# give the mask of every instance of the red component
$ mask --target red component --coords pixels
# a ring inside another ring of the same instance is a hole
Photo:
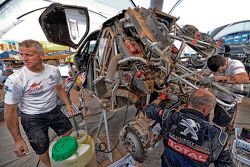
[[[174,46],[173,46],[171,51],[173,54],[177,54],[179,52],[177,48]]]
[[[160,93],[159,98],[161,98],[159,99],[163,101],[167,99],[168,96],[167,93]]]
[[[201,39],[202,36],[200,32],[196,31],[194,35],[195,38],[200,39]]]
[[[216,42],[215,47],[215,48],[219,48],[222,43],[224,43],[224,40],[221,38]]]
[[[142,50],[138,44],[134,41],[129,40],[125,40],[125,43],[131,54],[141,54],[142,52]]]
[[[195,31],[194,38],[191,42],[191,44],[195,46],[197,43],[199,39],[200,41],[201,37],[201,33],[197,31],[196,33]]]
[[[136,48],[133,44],[134,43],[129,40],[126,40],[125,43],[131,54],[136,54],[137,53],[137,49]]]
[[[134,41],[132,42],[137,51],[137,54],[141,54],[142,52],[142,51],[139,45],[137,44],[139,43],[137,43]]]
[[[143,71],[137,71],[136,73],[136,77],[139,78],[145,77],[144,76],[145,72]]]

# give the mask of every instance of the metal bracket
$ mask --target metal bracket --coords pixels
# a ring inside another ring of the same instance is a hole
[[[108,150],[106,151],[111,151],[111,145],[109,135],[108,126],[107,122],[106,109],[103,109],[99,124],[99,125],[96,136],[96,140],[100,140],[98,138],[100,134],[101,126],[102,128],[102,124],[104,121],[105,128],[106,138]],[[107,155],[110,161],[113,162],[113,159],[112,152],[108,153],[107,154]]]

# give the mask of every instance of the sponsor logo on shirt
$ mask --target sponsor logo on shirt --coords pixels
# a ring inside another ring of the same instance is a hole
[[[169,138],[167,143],[169,147],[178,152],[181,154],[182,154],[194,160],[201,162],[203,162],[203,163],[207,161],[208,157],[208,155],[206,154],[201,153],[186,146],[182,144],[176,142],[170,138]]]
[[[175,141],[178,141],[178,143],[182,144],[199,152],[209,155],[210,153],[210,152],[209,148],[206,148],[204,144],[204,146],[202,145],[198,145],[192,141],[189,140],[185,138],[183,138],[180,136],[178,136],[170,132],[169,135],[169,137]]]
[[[187,120],[182,119],[180,124],[186,127],[186,129],[182,132],[180,132],[181,134],[186,136],[187,134],[191,134],[192,136],[191,138],[195,140],[198,140],[198,137],[196,132],[198,132],[199,127],[200,129],[200,124],[195,122],[193,121],[195,120],[189,119],[185,119]]]
[[[43,87],[41,87],[43,86],[39,84],[41,83],[36,84],[38,83],[33,83],[28,90],[29,93],[33,93],[38,92],[41,90],[42,90]]]
[[[52,85],[56,83],[57,81],[56,76],[54,75],[49,75],[49,77],[50,83],[48,84]]]
[[[4,90],[6,91],[4,92],[12,92],[12,88],[11,90],[8,86],[5,86]]]

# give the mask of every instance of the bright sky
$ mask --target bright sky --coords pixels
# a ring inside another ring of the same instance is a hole
[[[250,0],[235,0],[237,1],[229,0],[183,0],[177,7],[173,12],[172,15],[176,17],[180,17],[177,23],[180,25],[191,24],[195,26],[202,32],[206,32],[223,25],[239,21],[246,20],[250,20],[249,12],[250,4]],[[178,0],[165,0],[163,6],[163,12],[168,13],[172,7]],[[137,4],[141,4],[147,8],[150,6],[150,0],[134,0]]]

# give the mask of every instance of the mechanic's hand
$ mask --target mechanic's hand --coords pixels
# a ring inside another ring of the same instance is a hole
[[[17,157],[26,156],[26,155],[29,151],[27,145],[23,139],[21,140],[16,142],[15,147],[14,153],[15,153]]]
[[[207,69],[203,69],[205,70],[198,71],[198,74],[202,75],[203,77],[207,77],[211,75],[212,74],[211,70]]]
[[[66,105],[67,110],[70,117],[73,117],[75,114],[74,110],[72,106],[73,105]]]
[[[162,102],[163,101],[166,100],[168,96],[167,93],[162,93],[164,92],[160,93],[159,98]]]
[[[199,81],[199,84],[204,84],[205,85],[209,84],[213,82],[215,82],[215,80],[214,76],[212,76],[204,78]]]

